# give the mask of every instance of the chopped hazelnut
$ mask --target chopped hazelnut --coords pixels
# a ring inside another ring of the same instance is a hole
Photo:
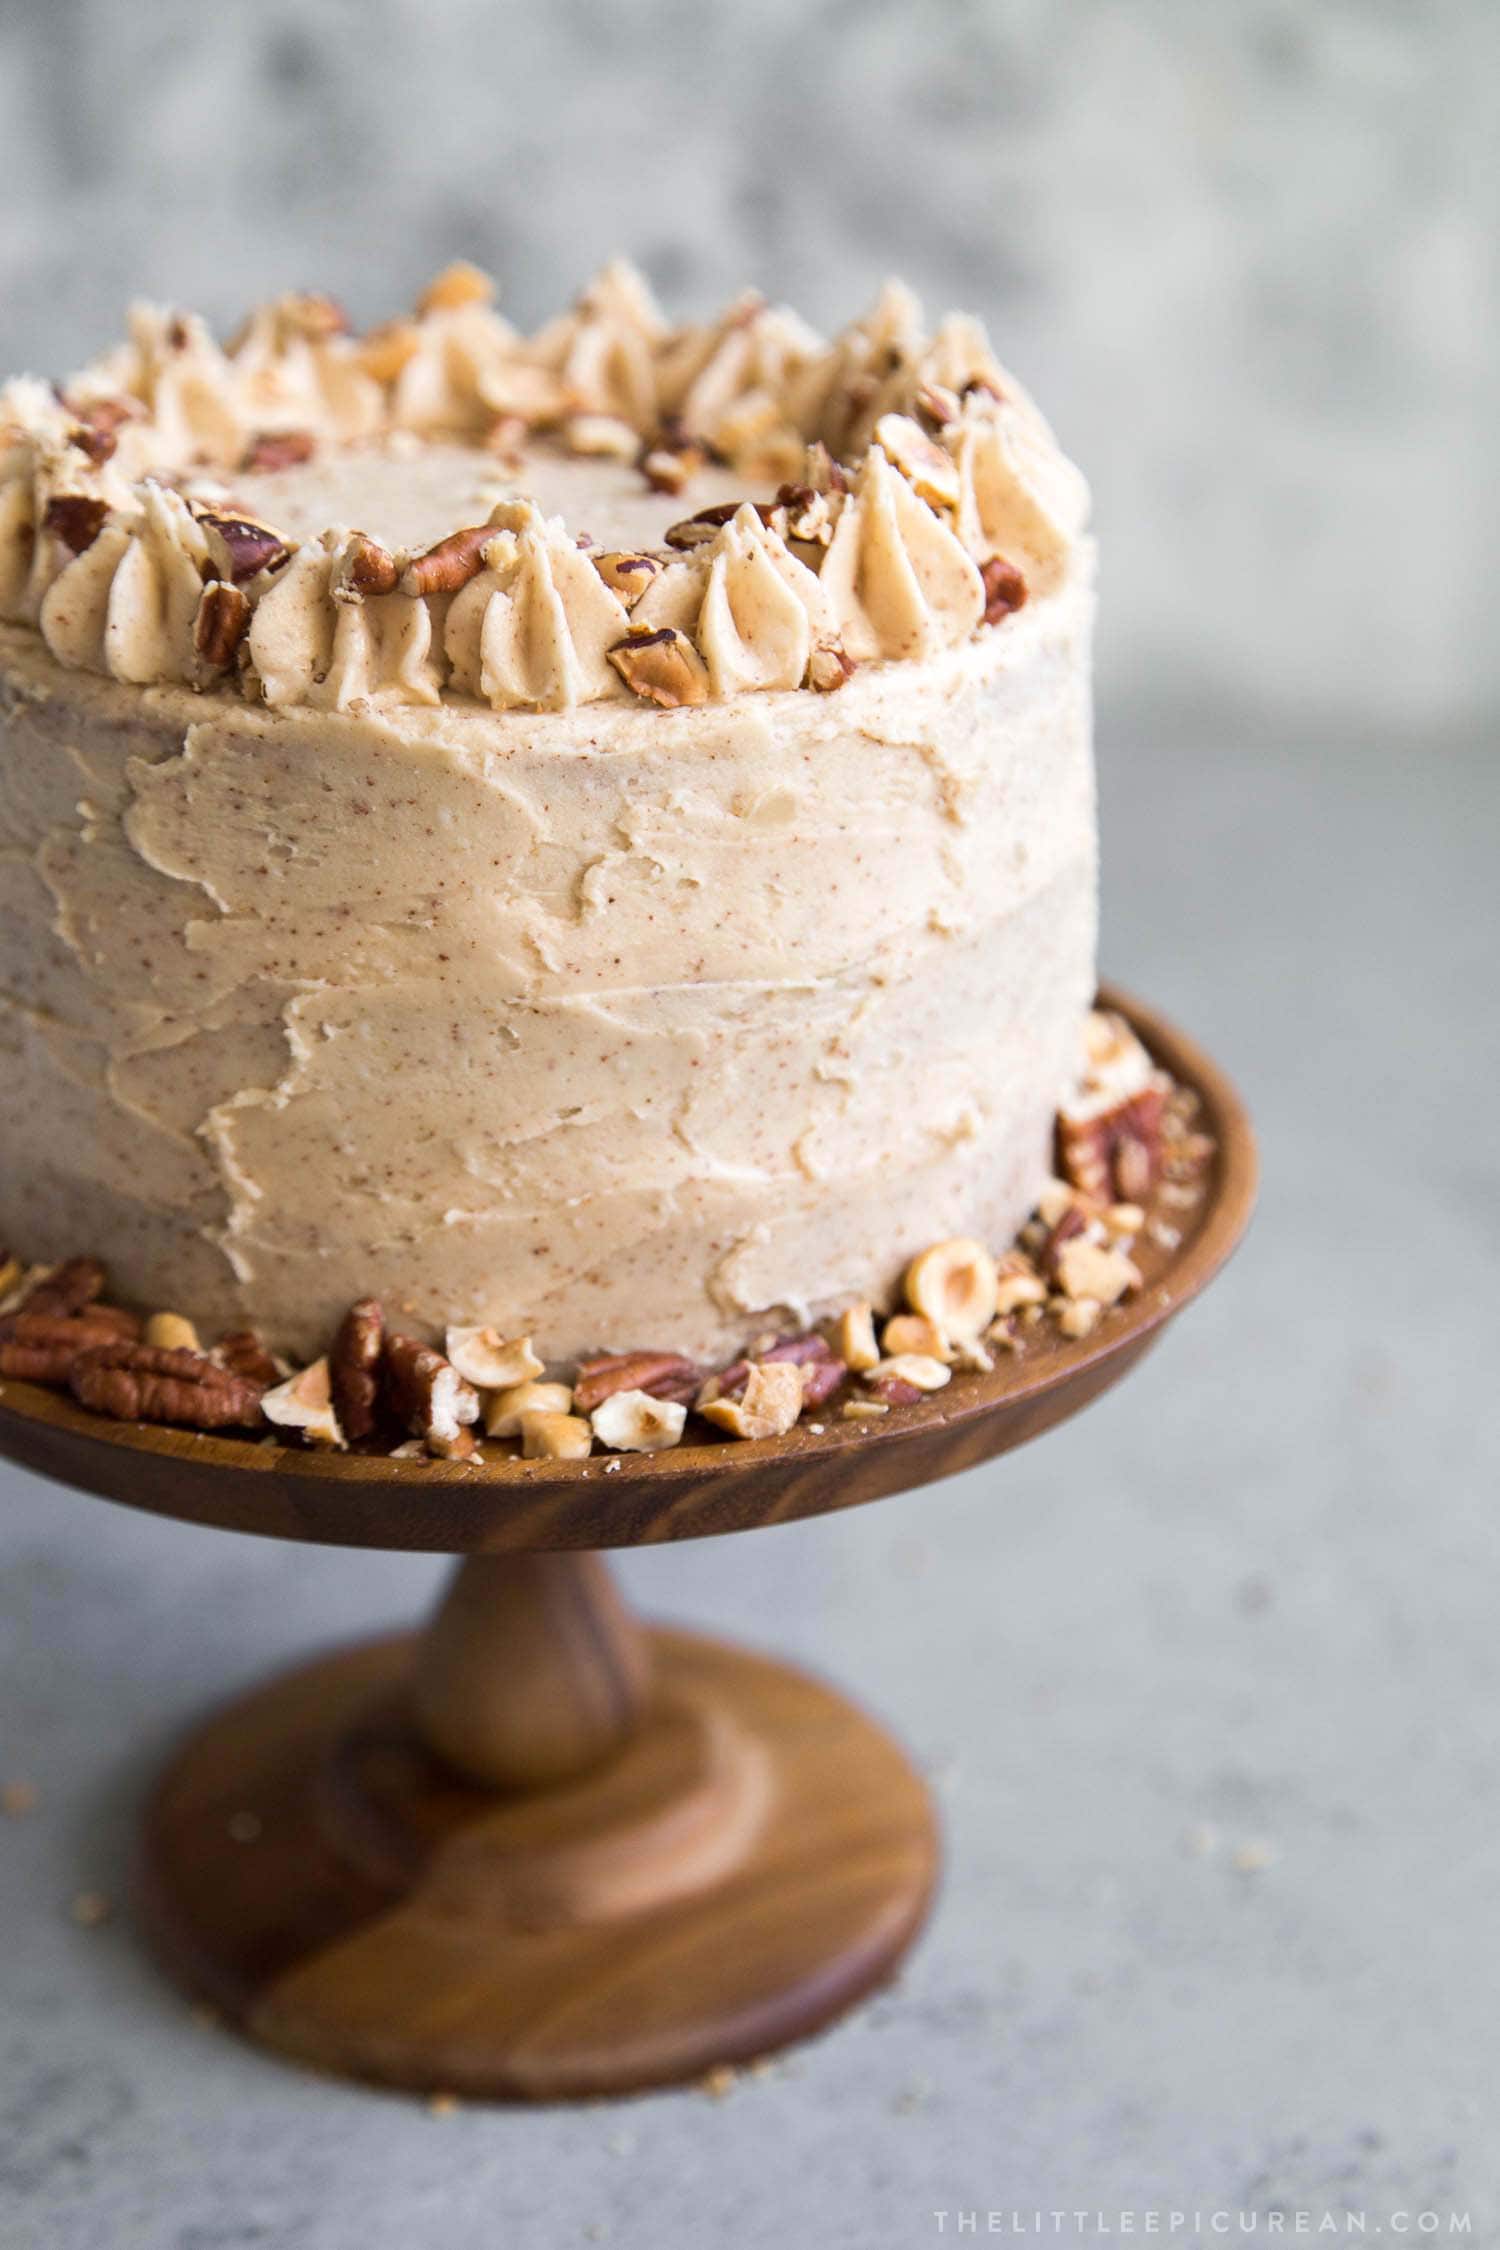
[[[834,1351],[847,1369],[860,1371],[876,1366],[881,1355],[876,1338],[872,1308],[866,1301],[844,1308],[834,1323],[832,1340]]]
[[[966,1238],[949,1238],[930,1247],[911,1262],[904,1277],[903,1290],[913,1311],[924,1316],[949,1338],[979,1337],[997,1313],[998,1279],[995,1260],[981,1244]]]
[[[469,261],[459,260],[448,264],[428,285],[417,301],[416,311],[419,317],[456,310],[464,306],[490,302],[494,295],[494,283],[490,276]]]
[[[333,1407],[328,1359],[324,1356],[261,1396],[261,1411],[274,1426],[298,1431],[314,1447],[343,1449],[346,1442]]]
[[[513,1437],[521,1434],[521,1416],[527,1412],[549,1412],[566,1416],[572,1404],[572,1391],[568,1385],[554,1382],[524,1381],[486,1394],[483,1405],[483,1417],[486,1433],[492,1437]]]
[[[788,1361],[752,1362],[743,1391],[735,1398],[719,1397],[697,1409],[705,1418],[739,1438],[752,1440],[782,1435],[793,1428],[803,1408],[803,1384],[800,1366]]]
[[[506,1340],[493,1327],[449,1327],[446,1336],[447,1357],[463,1378],[483,1390],[506,1389],[544,1374],[544,1363],[534,1350],[529,1336]]]
[[[919,1392],[932,1392],[944,1387],[951,1379],[951,1369],[939,1359],[922,1353],[902,1353],[881,1360],[876,1367],[865,1375],[866,1382],[877,1382],[884,1379],[909,1385]]]
[[[886,1358],[905,1353],[918,1353],[950,1364],[954,1357],[954,1347],[933,1321],[923,1314],[898,1313],[886,1322],[881,1334],[882,1356]]]
[[[1140,1286],[1142,1277],[1129,1258],[1117,1249],[1104,1247],[1085,1239],[1076,1238],[1063,1244],[1058,1253],[1056,1264],[1058,1280],[1065,1295],[1072,1300],[1091,1298],[1110,1306],[1127,1292]]]
[[[577,1459],[586,1457],[592,1449],[593,1433],[588,1421],[581,1417],[547,1411],[528,1410],[521,1415],[520,1426],[523,1456],[527,1458]]]
[[[593,1433],[601,1444],[613,1450],[648,1452],[670,1448],[680,1442],[688,1410],[682,1402],[657,1398],[642,1390],[620,1390],[603,1399],[590,1416]]]

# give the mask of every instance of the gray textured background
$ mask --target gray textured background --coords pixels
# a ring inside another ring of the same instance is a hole
[[[1105,558],[1101,707],[1108,963],[1204,1037],[1244,1081],[1265,1142],[1265,1202],[1236,1267],[1122,1392],[1039,1447],[922,1495],[768,1535],[628,1558],[638,1600],[823,1666],[897,1724],[940,1786],[951,1867],[936,1920],[894,1993],[720,2105],[695,2092],[582,2111],[451,2116],[301,2078],[198,2026],[144,1964],[124,1918],[80,1931],[67,1904],[85,1886],[122,1898],[138,1798],[174,1731],[276,1659],[415,1610],[435,1574],[412,1560],[290,1550],[146,1521],[11,1475],[0,1482],[0,1776],[34,1776],[41,1809],[0,1827],[0,2232],[2,2250],[696,2250],[900,2250],[938,2242],[938,2208],[1312,2210],[1465,2212],[1481,2246],[1500,2220],[1500,1796],[1493,1294],[1497,1254],[1495,761],[1496,155],[1487,134],[1500,22],[1493,0],[1357,5],[614,5],[111,6],[61,1],[0,15],[0,361],[63,367],[112,330],[132,289],[202,302],[227,323],[248,295],[299,281],[332,287],[373,318],[457,250],[494,264],[513,313],[533,320],[622,241],[679,307],[703,309],[749,276],[832,322],[897,266],[937,305],[975,304],[1095,481]]]
[[[227,325],[251,297],[294,284],[330,287],[362,318],[385,314],[458,250],[493,266],[514,316],[534,323],[616,246],[633,251],[676,309],[707,310],[749,279],[829,325],[854,314],[888,270],[907,274],[933,307],[974,306],[1093,479],[1109,568],[1101,679],[1118,704],[1145,712],[1207,696],[1251,719],[1445,726],[1494,705],[1500,641],[1488,624],[1500,552],[1497,470],[1500,11],[1491,0],[1065,0],[791,0],[502,3],[484,0],[282,0],[210,9],[197,0],[9,0],[0,31],[0,143],[8,154],[0,236],[0,363],[67,366],[115,331],[132,291],[199,304]]]

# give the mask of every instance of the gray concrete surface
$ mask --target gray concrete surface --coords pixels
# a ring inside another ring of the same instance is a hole
[[[623,1575],[644,1607],[746,1636],[826,1669],[894,1721],[939,1782],[951,1856],[937,1918],[895,1991],[722,2102],[697,2091],[578,2111],[453,2114],[304,2078],[199,2025],[141,1958],[126,1923],[77,1929],[67,1907],[81,1888],[119,1893],[139,1794],[177,1729],[278,1659],[414,1610],[435,1583],[425,1562],[291,1549],[154,1522],[11,1475],[0,1486],[0,1773],[35,1777],[41,1808],[0,1826],[0,2233],[5,2250],[487,2250],[600,2242],[621,2250],[901,2250],[939,2240],[938,2211],[1071,2212],[1200,2212],[1363,2211],[1368,2235],[1424,2210],[1489,2242],[1500,2202],[1496,1932],[1500,1911],[1500,1647],[1495,1628],[1497,1454],[1492,1293],[1499,1231],[1493,1149],[1496,765],[1483,744],[1299,740],[1229,754],[1191,724],[1105,745],[1109,964],[1210,1042],[1247,1088],[1265,1141],[1265,1204],[1243,1258],[1125,1389],[1029,1452],[929,1491],[807,1526],[629,1558]]]
[[[0,364],[60,372],[116,333],[127,294],[198,304],[229,325],[253,297],[292,286],[334,289],[361,320],[385,316],[457,252],[494,268],[507,312],[535,324],[615,249],[636,255],[678,311],[706,311],[750,281],[828,326],[853,316],[889,271],[906,273],[930,304],[976,309],[1090,475],[1115,586],[1101,636],[1101,680],[1116,711],[1183,673],[1242,703],[1422,724],[1468,718],[1500,694],[1500,641],[1488,624],[1500,563],[1500,510],[1475,503],[1496,472],[1500,408],[1500,156],[1493,124],[1500,12],[1487,0],[788,0],[262,0],[232,9],[190,0],[12,0],[0,10],[0,133],[8,158],[0,224]],[[1421,588],[1392,556],[1421,556]]]

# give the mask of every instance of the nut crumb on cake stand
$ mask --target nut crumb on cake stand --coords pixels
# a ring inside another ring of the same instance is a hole
[[[428,1632],[368,1643],[300,1668],[242,1699],[192,1737],[157,1788],[147,1819],[142,1906],[151,1938],[174,1973],[250,2037],[305,2063],[388,2084],[484,2098],[561,2098],[693,2080],[811,2033],[890,1975],[925,1917],[938,1857],[928,1791],[882,1728],[794,1668],[678,1632],[643,1631],[618,1600],[596,1548],[744,1529],[865,1501],[972,1465],[1050,1428],[1114,1383],[1229,1257],[1248,1220],[1256,1181],[1253,1137],[1234,1090],[1204,1054],[1147,1008],[1112,996],[1157,1063],[1197,1097],[1214,1150],[1200,1198],[1135,1241],[1141,1284],[1086,1335],[1059,1335],[884,1415],[799,1424],[778,1437],[586,1458],[405,1461],[100,1419],[72,1400],[16,1380],[0,1387],[0,1451],[56,1480],[164,1515],[302,1540],[440,1550],[466,1555]],[[1058,1265],[1073,1245],[1109,1250],[1052,1225],[1038,1255]],[[941,1266],[917,1278],[917,1295],[966,1285]]]

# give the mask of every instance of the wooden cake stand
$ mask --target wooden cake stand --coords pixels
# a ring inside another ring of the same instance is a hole
[[[12,1381],[0,1396],[0,1452],[48,1477],[130,1505],[204,1524],[308,1541],[450,1552],[464,1557],[430,1626],[317,1658],[239,1700],[192,1736],[158,1785],[145,1822],[142,1899],[149,1934],[175,1975],[253,2038],[309,2065],[406,2088],[529,2100],[622,2093],[752,2058],[816,2030],[890,1975],[923,1921],[934,1887],[939,1845],[928,1790],[887,1733],[833,1690],[790,1666],[676,1630],[644,1630],[621,1605],[596,1549],[742,1530],[865,1502],[963,1469],[1047,1431],[1116,1382],[1227,1259],[1247,1223],[1255,1188],[1253,1136],[1233,1088],[1198,1049],[1145,1007],[1107,993],[1174,1077],[1197,1090],[1219,1151],[1176,1249],[1141,1243],[1145,1287],[1084,1342],[1036,1333],[1024,1353],[874,1424],[836,1419],[765,1443],[698,1443],[656,1455],[474,1465],[334,1455],[101,1420],[54,1394]]]

